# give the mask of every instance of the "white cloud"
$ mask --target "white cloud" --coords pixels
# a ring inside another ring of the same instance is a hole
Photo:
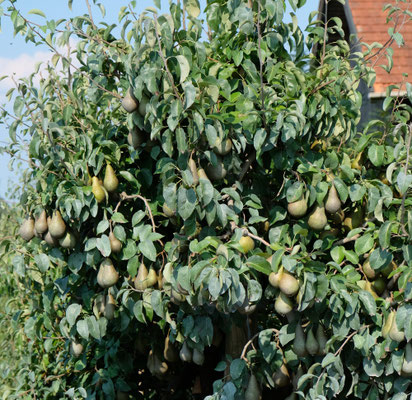
[[[16,81],[21,78],[27,77],[28,76],[35,71],[35,67],[37,63],[42,62],[46,62],[52,59],[53,53],[46,51],[39,51],[31,55],[24,53],[15,58],[0,57],[0,66],[1,76],[7,75],[8,77],[1,81],[0,82],[0,90],[7,90],[15,86],[11,77],[13,77]]]

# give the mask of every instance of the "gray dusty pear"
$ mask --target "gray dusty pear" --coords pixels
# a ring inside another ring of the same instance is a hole
[[[52,237],[59,240],[65,234],[66,230],[66,225],[59,211],[57,210],[53,212],[51,220],[48,226],[48,229]]]
[[[40,234],[41,234],[45,233],[48,229],[47,218],[46,211],[44,210],[42,210],[35,220],[35,230]]]
[[[97,277],[97,281],[99,285],[103,288],[108,288],[116,284],[119,278],[119,275],[114,266],[112,262],[108,257],[101,262]]]
[[[30,240],[34,237],[35,233],[34,229],[35,225],[35,222],[33,218],[29,217],[23,221],[19,231],[19,235],[26,241]]]

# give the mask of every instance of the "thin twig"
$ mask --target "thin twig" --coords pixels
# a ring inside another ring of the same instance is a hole
[[[85,0],[88,10],[90,21],[92,25],[94,30],[96,30],[96,26],[93,19],[92,12],[90,4],[88,0]]]
[[[239,175],[238,180],[240,182],[242,181],[245,175],[249,169],[252,163],[255,161],[256,157],[256,151],[253,149],[252,153],[248,156],[242,169]]]

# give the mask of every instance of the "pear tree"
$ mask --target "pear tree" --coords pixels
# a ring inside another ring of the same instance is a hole
[[[19,309],[12,326],[21,339],[15,353],[24,355],[0,392],[3,398],[144,399],[333,399],[406,399],[411,390],[412,340],[412,229],[411,106],[388,93],[382,118],[360,126],[362,97],[358,86],[374,84],[376,63],[389,59],[386,69],[392,68],[392,45],[403,43],[401,28],[411,18],[400,2],[386,7],[390,39],[385,45],[373,44],[355,52],[345,40],[340,19],[325,22],[313,11],[305,32],[298,26],[295,12],[306,0],[287,0],[293,10],[291,22],[285,22],[286,0],[205,0],[170,0],[167,14],[161,14],[159,0],[139,16],[134,12],[135,1],[119,10],[118,25],[104,20],[104,4],[86,1],[87,15],[48,21],[43,11],[35,9],[25,16],[15,0],[1,2],[3,18],[10,18],[16,34],[37,45],[47,46],[53,54],[49,65],[18,82],[7,95],[13,107],[6,106],[0,111],[10,133],[9,153],[30,158],[30,167],[24,172],[15,228],[0,248],[12,261],[7,265]],[[406,97],[412,102],[412,85],[406,83]]]

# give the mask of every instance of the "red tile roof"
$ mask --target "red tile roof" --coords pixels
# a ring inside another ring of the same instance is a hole
[[[384,44],[389,38],[388,29],[394,26],[394,20],[386,24],[387,12],[383,12],[383,6],[391,1],[387,0],[349,0],[349,4],[352,14],[357,36],[360,41],[370,44],[377,42]],[[412,83],[412,22],[408,22],[403,25],[401,32],[405,41],[405,46],[400,47],[394,42],[391,46],[394,51],[393,62],[393,67],[390,75],[377,65],[386,64],[386,57],[380,58],[376,65],[375,69],[377,74],[376,80],[373,88],[375,93],[383,93],[390,84],[399,84],[403,81],[402,73],[409,73],[408,81]],[[398,3],[403,7],[408,7],[408,4]],[[412,11],[412,5],[408,0],[409,6]],[[395,1],[391,0],[392,4]],[[401,16],[400,22],[403,17]]]

